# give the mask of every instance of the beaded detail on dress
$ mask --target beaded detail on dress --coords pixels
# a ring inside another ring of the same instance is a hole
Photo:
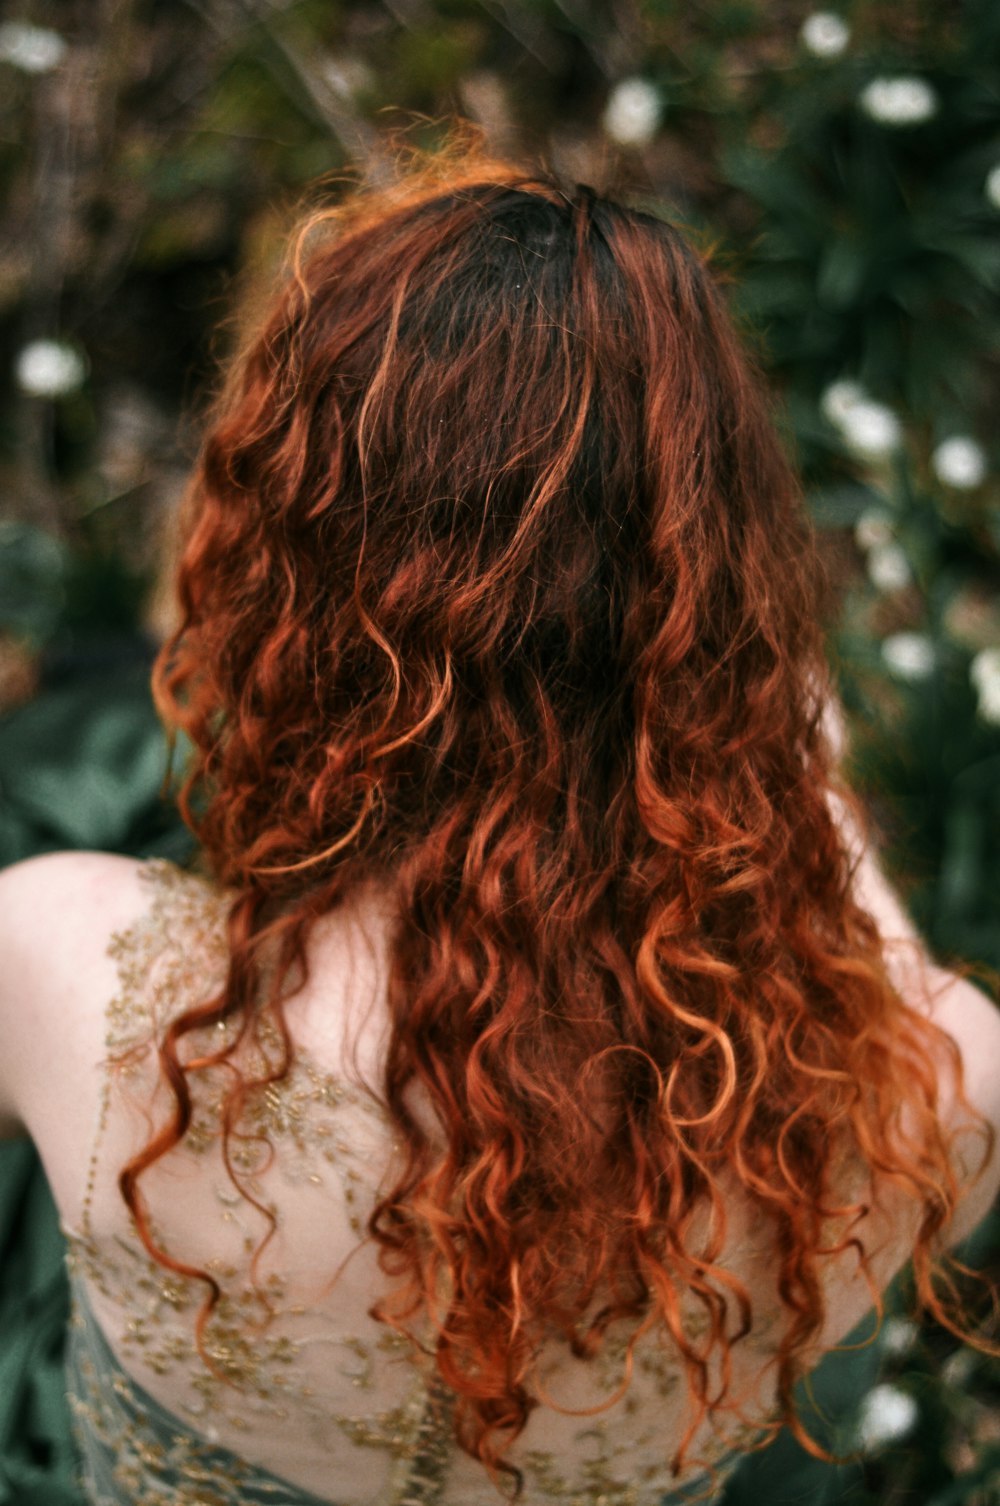
[[[454,1445],[449,1398],[412,1343],[368,1315],[387,1285],[364,1225],[394,1155],[393,1127],[373,1094],[297,1049],[289,1074],[251,1100],[232,1140],[232,1162],[251,1203],[235,1189],[223,1162],[219,1113],[228,1069],[216,1066],[189,1073],[193,1120],[182,1142],[141,1176],[140,1189],[153,1237],[185,1268],[210,1273],[220,1297],[203,1326],[200,1352],[194,1328],[208,1287],[198,1277],[165,1268],[149,1255],[117,1192],[117,1172],[172,1114],[172,1097],[159,1080],[155,1043],[173,1017],[213,996],[225,975],[227,898],[204,881],[159,861],[142,870],[151,901],[140,920],[110,943],[121,985],[107,1012],[108,1069],[79,1230],[70,1233],[70,1265],[75,1304],[68,1381],[89,1496],[101,1506],[139,1501],[153,1506],[233,1506],[246,1502],[291,1506],[333,1501],[339,1506],[494,1506],[503,1498],[484,1470]],[[701,1442],[697,1454],[702,1470],[680,1492],[667,1467],[684,1393],[681,1367],[665,1341],[649,1337],[636,1349],[633,1382],[615,1407],[587,1416],[621,1384],[625,1349],[613,1342],[587,1364],[556,1353],[538,1372],[563,1411],[537,1407],[509,1456],[524,1475],[524,1506],[644,1506],[662,1499],[709,1500],[754,1434],[740,1426]],[[184,1037],[184,1060],[206,1053],[233,1027],[229,1022]],[[245,1072],[271,1060],[266,1029],[241,1063]]]

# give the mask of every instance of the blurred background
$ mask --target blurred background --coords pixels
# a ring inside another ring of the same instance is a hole
[[[749,343],[768,377],[821,539],[832,585],[828,642],[851,720],[853,776],[867,795],[895,879],[939,956],[1000,967],[1000,5],[996,0],[857,0],[827,11],[795,0],[88,0],[11,0],[0,18],[0,865],[45,849],[72,846],[184,857],[188,842],[160,797],[165,749],[145,688],[151,654],[170,621],[171,522],[197,442],[199,416],[232,338],[235,312],[273,278],[300,207],[336,193],[329,180],[350,166],[377,172],[386,132],[402,126],[431,147],[456,115],[476,123],[498,153],[541,160],[568,178],[660,200],[713,254]],[[838,1500],[976,1505],[1000,1502],[1000,1377],[996,1363],[898,1314],[886,1329],[884,1378],[863,1400],[856,1432],[865,1462]],[[1000,1272],[1000,1234],[994,1220],[980,1234],[979,1257]]]

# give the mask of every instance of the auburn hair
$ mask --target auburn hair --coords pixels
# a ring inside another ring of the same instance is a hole
[[[586,1356],[612,1321],[665,1325],[676,1342],[699,1417],[726,1404],[709,1371],[754,1321],[748,1291],[721,1263],[728,1187],[736,1186],[774,1232],[785,1321],[776,1361],[782,1416],[801,1432],[791,1390],[825,1315],[820,1278],[832,1216],[864,1214],[842,1196],[844,1167],[874,1168],[911,1196],[920,1216],[914,1267],[922,1300],[946,1318],[931,1278],[959,1190],[937,1106],[944,1035],[897,995],[875,924],[852,896],[852,862],[830,805],[839,782],[822,715],[829,684],[820,634],[817,553],[765,396],[701,253],[665,218],[473,153],[429,161],[312,216],[296,240],[287,275],[231,366],[193,478],[179,584],[182,619],[155,666],[157,704],[194,750],[179,799],[213,877],[233,892],[225,990],[169,1026],[159,1056],[177,1105],[171,1121],[121,1173],[121,1189],[154,1256],[178,1265],[152,1238],[139,1187],[144,1170],[183,1139],[192,1107],[181,1039],[204,1025],[233,1017],[251,1038],[265,1019],[284,1044],[267,1082],[286,1072],[294,1051],[282,1011],[314,921],[371,878],[391,881],[395,908],[388,995],[391,1031],[380,1090],[405,1148],[405,1164],[368,1223],[395,1295],[376,1315],[405,1327],[405,1314],[434,1315],[438,1373],[455,1393],[457,1442],[494,1470],[536,1403],[531,1377],[540,1342],[557,1334]],[[260,1083],[236,1074],[223,1123],[228,1136]],[[678,1315],[681,1292],[697,1296],[709,1321],[692,1335]],[[438,1134],[412,1109],[415,1086],[434,1110]],[[219,1291],[205,1272],[207,1313]]]

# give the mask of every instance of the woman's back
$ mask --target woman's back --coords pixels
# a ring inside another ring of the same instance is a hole
[[[302,1492],[343,1505],[433,1500],[484,1504],[498,1499],[481,1468],[454,1446],[449,1401],[429,1366],[414,1367],[411,1346],[368,1313],[388,1289],[364,1226],[398,1150],[392,1124],[362,1081],[376,1081],[386,1033],[383,987],[392,908],[386,891],[371,890],[326,919],[313,938],[309,982],[288,1008],[296,1060],[290,1076],[268,1089],[245,1126],[267,1138],[238,1140],[232,1158],[261,1207],[275,1212],[275,1233],[255,1267],[253,1259],[269,1220],[234,1192],[220,1155],[218,1069],[203,1074],[184,1148],[150,1170],[143,1193],[154,1236],[178,1261],[209,1271],[219,1283],[220,1298],[198,1345],[195,1324],[205,1285],[150,1259],[122,1202],[117,1177],[168,1106],[148,1042],[175,1016],[218,986],[225,966],[227,895],[165,863],[142,865],[96,855],[64,855],[22,868],[14,912],[26,957],[35,956],[51,913],[64,917],[44,960],[22,975],[35,994],[35,1031],[22,1047],[28,1125],[41,1150],[70,1243],[74,1298],[71,1391],[84,1458],[109,1500],[155,1500],[155,1489],[172,1490],[171,1500],[257,1501],[299,1502]],[[612,1332],[596,1361],[579,1360],[554,1341],[538,1371],[554,1407],[539,1405],[508,1457],[524,1474],[527,1502],[650,1503],[719,1465],[718,1484],[774,1404],[774,1331],[780,1314],[768,1237],[732,1188],[726,1264],[755,1297],[753,1332],[736,1350],[736,1394],[743,1393],[747,1411],[699,1434],[685,1473],[673,1479],[668,1465],[688,1421],[684,1368],[667,1335],[653,1331],[639,1344],[627,1390],[605,1409],[625,1378],[625,1345]],[[866,1310],[869,1290],[843,1264],[827,1278],[831,1342]],[[879,1261],[884,1278],[905,1258],[910,1235],[900,1227]],[[121,1064],[107,1073],[96,1069],[107,1049]],[[698,1305],[692,1303],[685,1319],[698,1332]],[[117,920],[113,937],[100,935],[109,917]],[[980,1032],[979,1054],[997,1050]]]
[[[220,1155],[218,1069],[199,1080],[194,1117],[182,1149],[151,1170],[142,1191],[156,1239],[179,1261],[211,1272],[222,1290],[198,1351],[194,1325],[205,1286],[150,1259],[127,1215],[116,1184],[120,1168],[148,1139],[151,1122],[168,1107],[148,1045],[154,1031],[219,985],[224,969],[226,899],[203,880],[160,862],[137,868],[124,863],[113,879],[142,900],[142,909],[111,941],[105,1023],[108,1049],[123,1061],[100,1090],[97,1078],[80,1085],[72,1124],[34,1124],[70,1240],[76,1307],[76,1352],[95,1366],[116,1364],[162,1407],[213,1448],[222,1448],[322,1499],[345,1503],[411,1500],[418,1480],[440,1479],[441,1501],[469,1503],[497,1499],[481,1468],[453,1446],[449,1408],[430,1371],[414,1368],[408,1343],[368,1315],[388,1287],[364,1228],[394,1154],[392,1125],[360,1079],[373,1079],[386,1024],[381,989],[388,912],[384,896],[373,892],[328,920],[316,935],[308,984],[289,1009],[296,1065],[253,1109],[247,1126],[268,1139],[237,1141],[232,1158],[262,1208],[275,1211],[275,1235],[251,1269],[268,1220],[234,1193]],[[528,1501],[652,1501],[676,1487],[668,1463],[687,1422],[683,1368],[666,1335],[651,1333],[637,1350],[631,1382],[618,1404],[600,1411],[624,1381],[624,1345],[612,1333],[596,1362],[574,1359],[556,1342],[538,1371],[555,1408],[539,1406],[509,1457],[524,1473]],[[162,1446],[155,1417],[137,1420],[134,1400],[77,1361],[73,1377],[80,1434],[88,1451],[125,1448],[135,1468],[145,1468]],[[754,1429],[737,1419],[697,1444],[683,1482],[745,1447]],[[769,1262],[745,1233],[733,1242],[733,1269],[762,1290]],[[767,1323],[761,1316],[744,1360],[748,1384],[770,1357]],[[163,1459],[166,1473],[200,1468],[186,1441]],[[88,1108],[101,1124],[91,1159],[77,1133]],[[773,1380],[747,1399],[758,1422],[773,1400]],[[87,1009],[95,1049],[100,1010],[96,997]],[[64,864],[119,864],[95,857],[59,859]]]

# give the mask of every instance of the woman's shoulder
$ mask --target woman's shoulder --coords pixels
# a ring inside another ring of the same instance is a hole
[[[145,865],[131,859],[95,852],[58,852],[30,858],[0,871],[0,1008],[5,1039],[14,1040],[33,1029],[32,1020],[51,998],[79,997],[91,982],[105,981],[112,965],[107,953],[109,935],[126,927],[140,913],[145,902],[141,877]]]
[[[225,898],[209,881],[162,859],[141,860],[104,852],[59,851],[28,858],[0,871],[0,940],[5,956],[4,983],[10,986],[12,966],[34,985],[43,985],[48,977],[69,966],[76,975],[91,958],[104,971],[110,937],[126,930],[153,906],[160,907],[171,899],[213,908]]]
[[[0,871],[0,1009],[5,1009],[4,1030],[17,1029],[17,1016],[32,1001],[37,1009],[52,995],[63,998],[67,989],[75,997],[93,987],[98,992],[115,977],[115,961],[108,944],[115,935],[128,932],[156,901],[157,891],[209,886],[167,863],[142,861],[107,853],[67,851],[44,854],[18,863]]]
[[[162,861],[146,862],[100,852],[58,852],[27,859],[0,872],[0,1092],[0,1128],[11,1134],[24,1127],[49,1161],[56,1146],[79,1135],[88,1140],[113,1021],[112,1002],[122,997],[129,970],[137,980],[150,966],[172,915],[186,919],[218,905],[218,890]],[[174,946],[183,947],[178,925]]]
[[[0,870],[0,935],[13,954],[31,955],[39,942],[43,943],[39,966],[56,961],[63,951],[73,951],[108,920],[114,925],[127,920],[143,904],[143,876],[149,865],[139,860],[103,852],[57,851],[29,858]]]

